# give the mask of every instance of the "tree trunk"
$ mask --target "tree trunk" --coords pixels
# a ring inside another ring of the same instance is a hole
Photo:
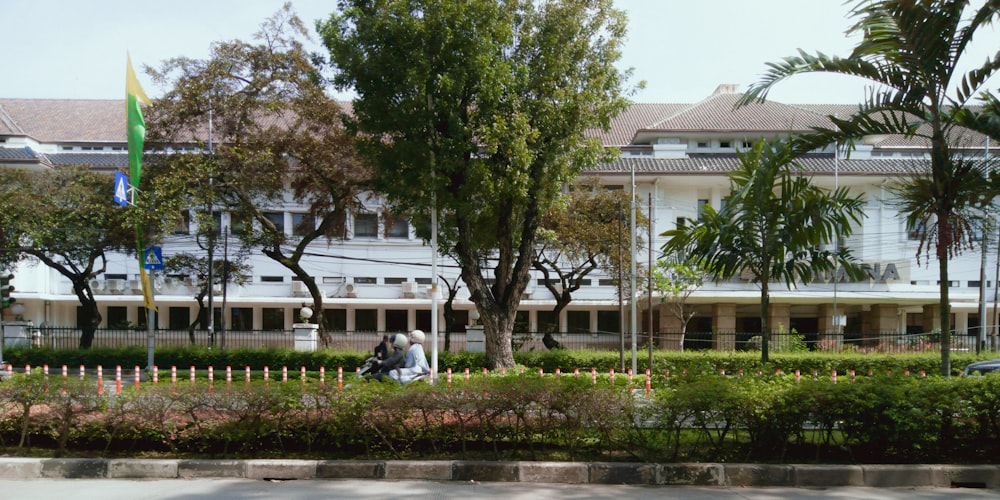
[[[480,314],[484,329],[486,362],[489,369],[504,368],[513,368],[514,364],[512,344],[512,337],[516,308],[506,311],[495,310],[492,314]]]
[[[761,297],[760,312],[761,334],[761,361],[765,364],[769,362],[769,338],[770,334],[768,321],[769,307],[769,291],[767,279],[761,279]]]
[[[949,283],[949,277],[947,247],[943,245],[939,241],[937,250],[939,265],[939,270],[940,282],[939,286],[940,294],[940,317],[941,361],[941,375],[947,377],[951,374],[950,352],[951,346],[951,337]],[[941,230],[939,227],[939,236]]]
[[[81,293],[77,293],[81,303],[82,312],[79,326],[81,330],[80,348],[84,349],[88,349],[92,347],[96,329],[102,320],[102,317],[99,311],[96,300]]]

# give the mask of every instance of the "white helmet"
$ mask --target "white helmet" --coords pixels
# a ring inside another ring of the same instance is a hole
[[[392,344],[394,348],[404,349],[408,346],[409,342],[406,335],[400,334],[395,334],[393,337]]]
[[[410,342],[416,344],[420,343],[421,345],[425,339],[425,333],[421,330],[417,329],[410,332],[409,335]]]

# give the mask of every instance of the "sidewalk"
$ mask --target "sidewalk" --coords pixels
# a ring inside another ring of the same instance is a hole
[[[937,487],[1000,488],[1000,465],[780,465],[693,463],[672,464],[597,462],[388,461],[374,460],[341,461],[313,460],[93,459],[19,458],[0,458],[0,480],[71,479],[149,479],[234,478],[263,480],[302,479],[362,479],[597,484],[710,486],[854,487]]]

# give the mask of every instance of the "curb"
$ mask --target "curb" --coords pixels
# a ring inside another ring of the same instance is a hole
[[[1000,465],[791,465],[691,463],[668,464],[601,462],[457,461],[306,460],[106,459],[0,458],[0,480],[90,479],[148,479],[237,478],[263,480],[360,479],[598,484],[607,484],[754,487],[774,486],[783,487],[939,487],[1000,488]]]

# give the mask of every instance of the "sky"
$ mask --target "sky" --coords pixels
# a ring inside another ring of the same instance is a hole
[[[4,66],[0,71],[0,98],[111,99],[124,98],[126,51],[130,54],[146,92],[153,98],[163,94],[142,71],[143,65],[159,66],[162,61],[175,57],[207,58],[212,42],[237,39],[248,40],[266,18],[280,10],[284,0],[3,0],[0,6],[3,23]],[[743,91],[767,70],[766,64],[803,50],[846,56],[858,39],[844,36],[850,22],[844,0],[615,0],[616,6],[628,12],[629,33],[620,67],[634,69],[632,85],[644,80],[646,86],[631,97],[636,102],[693,103],[709,96],[719,84],[735,84]],[[785,103],[859,103],[867,85],[863,80],[833,75],[801,75],[776,85],[768,98]],[[336,0],[292,0],[293,8],[309,27],[335,10]],[[978,66],[1000,43],[1000,31],[992,27],[975,39],[967,58]],[[316,38],[314,49],[323,49]]]

